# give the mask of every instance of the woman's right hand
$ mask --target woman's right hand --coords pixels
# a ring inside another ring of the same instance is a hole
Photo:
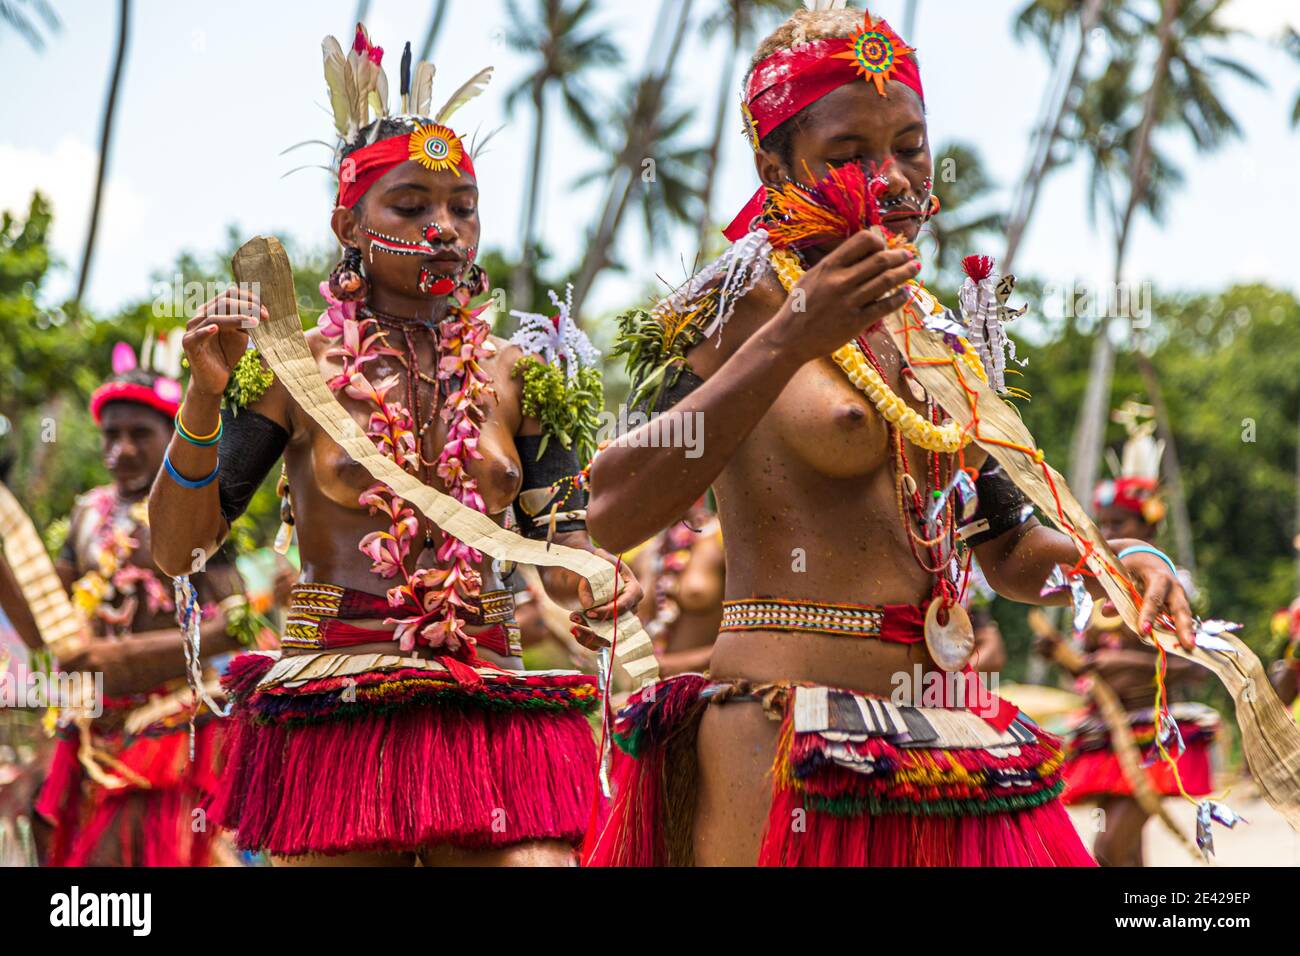
[[[920,272],[920,263],[908,250],[900,249],[888,250],[880,235],[865,229],[846,240],[805,274],[791,292],[776,318],[781,344],[804,362],[831,354],[879,320],[900,308],[908,301],[907,282]]]
[[[188,361],[191,375],[189,388],[211,396],[221,396],[224,392],[234,368],[247,349],[248,330],[270,316],[253,290],[233,286],[202,305],[188,322],[182,342]]]

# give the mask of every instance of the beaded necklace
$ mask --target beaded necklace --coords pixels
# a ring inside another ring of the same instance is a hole
[[[319,324],[324,335],[341,343],[326,354],[343,360],[343,370],[329,382],[331,389],[373,406],[366,432],[379,450],[402,468],[428,482],[430,466],[453,498],[483,513],[486,507],[475,481],[465,470],[469,462],[483,457],[477,449],[483,401],[496,394],[480,362],[495,353],[487,324],[467,310],[453,304],[445,321],[424,330],[435,337],[437,360],[436,378],[421,372],[411,324],[335,299],[324,282],[320,290],[329,305]],[[411,651],[417,642],[451,652],[472,651],[473,638],[465,632],[461,609],[475,604],[481,591],[480,552],[445,534],[436,551],[437,567],[407,570],[407,564],[420,524],[415,511],[381,482],[360,495],[360,503],[389,518],[389,530],[368,533],[357,546],[372,562],[371,571],[383,579],[397,582],[386,594],[395,615],[384,622],[395,626],[394,637],[402,651]],[[371,383],[361,369],[380,355],[392,356],[406,367],[407,405],[388,400],[402,376],[395,374]],[[437,413],[448,425],[447,439],[436,461],[424,459],[422,437]],[[435,386],[428,414],[421,413],[419,381]],[[403,331],[405,349],[397,350],[390,345],[384,323],[392,331]],[[425,524],[425,546],[433,546],[436,525]]]
[[[864,333],[835,352],[833,358],[852,383],[868,396],[887,425],[895,455],[895,495],[901,521],[906,531],[910,551],[918,566],[933,579],[932,598],[926,621],[926,639],[932,655],[944,670],[961,670],[974,646],[969,620],[958,601],[970,572],[970,553],[954,576],[949,574],[957,548],[954,497],[941,491],[945,487],[943,455],[958,454],[973,438],[953,420],[940,425],[940,410],[932,398],[925,394],[928,416],[922,416],[891,389],[880,363]],[[776,250],[769,258],[785,291],[789,293],[805,272],[796,254],[789,250]],[[928,452],[925,495],[912,476],[904,439]],[[984,368],[969,347],[958,356],[982,380],[986,380]],[[933,519],[926,515],[926,499],[931,496],[943,502]],[[939,532],[930,538],[915,531],[918,525],[927,531],[936,524]],[[904,307],[911,319],[917,319],[910,303]],[[911,370],[904,364],[902,375],[906,381]],[[908,286],[921,291],[920,283],[911,280]],[[922,555],[920,548],[928,550],[928,562]]]

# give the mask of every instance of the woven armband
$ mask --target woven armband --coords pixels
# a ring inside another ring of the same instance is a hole
[[[704,384],[704,380],[687,365],[683,363],[676,371],[668,371],[667,375],[672,381],[666,384],[655,401],[652,413],[657,414],[669,410],[682,401],[698,388]]]
[[[218,489],[222,515],[230,525],[244,512],[256,491],[284,452],[289,436],[283,427],[255,411],[245,409],[236,415],[230,408],[222,411],[224,430],[218,450],[221,470]]]
[[[978,500],[977,509],[972,519],[960,528],[959,535],[969,546],[974,547],[996,539],[1007,532],[1024,524],[1033,515],[1033,508],[1020,490],[1006,474],[995,459],[989,458],[975,484]]]
[[[576,453],[565,449],[556,441],[549,441],[542,456],[538,458],[543,436],[518,436],[515,440],[523,471],[522,490],[515,504],[520,533],[526,537],[549,540],[554,534],[585,530],[587,495],[576,479],[580,470]]]

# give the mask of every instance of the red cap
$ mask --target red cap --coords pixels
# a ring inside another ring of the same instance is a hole
[[[111,381],[103,385],[92,394],[90,405],[91,414],[96,424],[100,424],[103,406],[113,401],[125,401],[143,405],[173,418],[177,414],[182,396],[181,385],[174,380],[160,377],[150,386],[136,382],[122,381]]]

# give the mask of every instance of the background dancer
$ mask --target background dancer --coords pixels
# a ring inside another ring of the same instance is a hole
[[[78,498],[55,567],[76,604],[91,623],[91,636],[76,650],[59,657],[61,671],[103,674],[103,714],[94,720],[66,712],[35,810],[51,828],[47,861],[50,865],[201,866],[211,863],[217,828],[198,810],[213,789],[221,764],[223,729],[203,704],[195,716],[194,759],[190,759],[189,704],[183,636],[176,623],[173,588],[156,570],[145,498],[170,440],[181,391],[178,381],[139,366],[130,345],[119,344],[114,351],[114,376],[92,394],[91,412],[102,434],[104,463],[113,481]],[[246,646],[256,638],[255,624],[243,612],[242,585],[232,564],[216,551],[193,578],[201,610],[205,655],[219,655]],[[32,620],[13,589],[0,588],[6,611],[15,622]],[[33,627],[18,627],[31,646],[41,646]],[[0,576],[12,577],[0,556]]]
[[[1151,763],[1146,770],[1156,794],[1204,796],[1212,792],[1211,752],[1219,729],[1219,716],[1208,706],[1186,700],[1188,691],[1203,683],[1206,671],[1191,662],[1168,654],[1164,681],[1173,702],[1170,709],[1185,749],[1177,756],[1177,775],[1155,751],[1156,720],[1154,716],[1155,676],[1159,663],[1157,652],[1123,624],[1109,601],[1098,601],[1082,637],[1086,664],[1114,690],[1127,714],[1135,740]],[[1063,799],[1067,804],[1095,803],[1103,812],[1104,827],[1097,832],[1093,853],[1102,865],[1144,866],[1142,834],[1149,815],[1138,802],[1114,752],[1105,722],[1092,706],[1069,735]],[[1166,512],[1158,484],[1163,445],[1154,438],[1155,425],[1148,408],[1131,403],[1115,416],[1130,430],[1116,479],[1100,482],[1093,496],[1099,529],[1109,538],[1126,538],[1154,543]],[[1191,580],[1184,570],[1179,576],[1190,592]]]

